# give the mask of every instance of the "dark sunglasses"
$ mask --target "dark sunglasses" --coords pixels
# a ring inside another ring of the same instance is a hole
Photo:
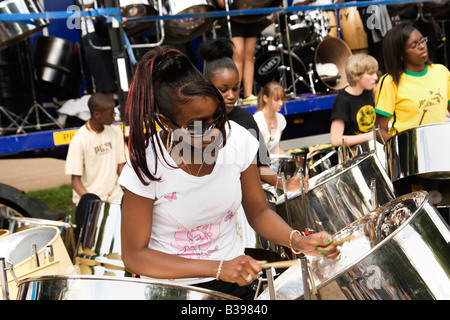
[[[188,136],[192,138],[197,138],[202,137],[208,134],[212,129],[217,128],[222,121],[224,115],[222,112],[213,122],[209,123],[204,123],[201,121],[194,121],[194,123],[193,124],[189,124],[187,127],[183,127],[172,120],[170,118],[166,117],[170,122],[180,129]],[[158,124],[162,127],[158,118],[157,119]]]

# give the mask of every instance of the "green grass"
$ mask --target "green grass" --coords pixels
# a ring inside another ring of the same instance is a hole
[[[27,196],[41,201],[47,204],[49,211],[56,212],[64,213],[72,216],[72,221],[74,221],[74,215],[76,207],[72,201],[72,185],[65,185],[60,187],[41,190],[35,191],[26,192]]]

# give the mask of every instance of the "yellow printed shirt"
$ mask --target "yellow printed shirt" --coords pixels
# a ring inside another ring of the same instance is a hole
[[[419,73],[413,72],[405,69],[400,78],[399,85],[396,86],[391,76],[387,75],[383,76],[379,82],[375,101],[376,107],[376,113],[389,118],[392,125],[390,133],[393,134],[415,127],[419,125],[442,122],[446,122],[446,112],[450,97],[450,75],[448,70],[445,66],[438,64],[426,65],[424,72]]]

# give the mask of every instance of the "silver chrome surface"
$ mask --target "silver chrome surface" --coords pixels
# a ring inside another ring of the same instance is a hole
[[[446,300],[450,299],[450,229],[433,206],[428,202],[428,193],[421,191],[402,196],[380,207],[351,224],[333,236],[334,239],[341,239],[351,234],[356,235],[353,240],[342,245],[340,255],[337,259],[310,258],[310,271],[314,279],[313,294],[322,299],[379,300],[414,300],[431,299]],[[302,298],[301,274],[299,265],[294,265],[276,280],[277,293],[285,299],[297,299]],[[385,226],[393,221],[399,223],[385,234]],[[406,213],[401,220],[394,221],[400,212]],[[263,294],[259,299],[267,299],[267,293]]]
[[[131,278],[84,276],[46,276],[25,279],[19,283],[19,287],[18,300],[239,300],[236,297],[229,295],[205,289],[191,286],[185,286],[171,285],[155,282],[146,281],[141,279]]]
[[[203,33],[212,26],[214,19],[199,16],[197,17],[193,17],[178,19],[172,19],[164,21],[164,28],[166,36],[166,41],[169,43],[182,43],[190,41]],[[194,13],[203,13],[211,11],[216,8],[211,0],[191,0],[187,1],[183,0],[163,0],[163,6],[162,15],[178,15]]]
[[[41,227],[43,228],[35,228],[16,233],[0,239],[0,257],[4,257],[9,262],[15,265],[30,257],[32,245],[36,245],[36,250],[39,251],[43,250],[48,243],[54,238],[57,233],[57,229],[49,227],[50,228]]]
[[[14,216],[6,216],[0,213],[0,225],[4,228],[9,230],[10,234],[29,229],[44,226],[52,226],[57,227],[60,231],[60,235],[65,245],[67,250],[70,257],[72,257],[75,252],[75,240],[74,229],[77,227],[71,223],[51,220],[34,218]]]
[[[409,129],[401,132],[387,140],[385,146],[385,151],[387,159],[388,171],[390,177],[392,181],[396,181],[405,178],[409,176],[418,175],[424,178],[437,179],[450,179],[450,140],[446,138],[450,136],[450,123],[440,123],[424,125]]]
[[[86,221],[82,227],[80,236],[77,247],[77,254],[75,258],[75,263],[80,269],[80,274],[93,275],[111,275],[124,276],[125,273],[123,261],[121,259],[121,238],[120,234],[121,216],[121,206],[117,203],[104,202],[99,200],[92,200],[89,203]]]
[[[309,189],[305,195],[307,212],[305,213],[303,209],[300,192],[295,192],[288,195],[288,199],[292,220],[292,228],[299,230],[310,228],[317,230],[324,230],[332,234],[337,232],[359,218],[373,210],[372,203],[371,183],[375,178],[377,203],[381,205],[395,199],[394,188],[381,163],[374,151],[363,154],[323,172],[309,179]],[[284,197],[280,197],[276,203],[278,212],[287,222]]]

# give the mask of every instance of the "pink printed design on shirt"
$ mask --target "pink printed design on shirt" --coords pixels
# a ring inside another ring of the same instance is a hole
[[[227,214],[224,221],[226,222],[231,221],[235,214],[235,213],[230,210],[228,210]]]
[[[170,202],[174,201],[172,200],[177,200],[176,192],[174,192],[169,196],[164,196],[164,198]]]
[[[189,230],[185,227],[169,214],[168,215],[177,226],[178,230],[174,236],[174,241],[170,242],[173,247],[178,249],[177,255],[190,256],[190,258],[196,258],[198,259],[210,257],[211,254],[219,249],[217,245],[213,248],[210,248],[212,241],[216,239],[220,236],[220,226],[222,219],[226,222],[230,221],[234,215],[234,214],[230,209],[225,214],[220,217],[212,224],[201,225]]]

